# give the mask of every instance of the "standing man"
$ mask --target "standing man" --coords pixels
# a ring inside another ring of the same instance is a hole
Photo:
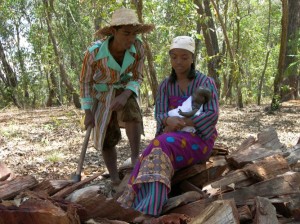
[[[89,48],[84,57],[80,79],[80,92],[82,107],[85,111],[85,119],[84,123],[86,128],[90,125],[94,126],[93,133],[94,145],[96,149],[101,150],[104,161],[111,178],[112,186],[117,186],[120,182],[117,166],[117,153],[115,147],[121,138],[120,127],[124,127],[130,144],[131,152],[131,162],[133,166],[136,162],[139,155],[140,138],[143,131],[142,115],[137,100],[141,83],[143,79],[144,55],[144,48],[141,40],[137,38],[137,34],[151,32],[154,28],[153,24],[140,24],[134,10],[122,8],[117,10],[113,13],[110,25],[103,28],[97,31],[98,35],[106,36],[106,38],[97,42]]]

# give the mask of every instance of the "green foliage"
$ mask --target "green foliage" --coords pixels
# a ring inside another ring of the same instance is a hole
[[[5,80],[0,79],[0,108],[7,106],[12,100],[12,92],[24,107],[33,106],[37,107],[44,106],[49,96],[50,73],[58,84],[57,88],[58,100],[63,103],[68,103],[69,97],[66,88],[59,75],[59,68],[56,60],[52,42],[49,36],[46,20],[46,12],[50,13],[52,30],[57,42],[57,46],[62,54],[62,61],[75,91],[79,93],[79,77],[84,53],[89,45],[96,39],[94,35],[96,27],[103,27],[109,23],[111,14],[115,9],[123,6],[135,8],[131,1],[121,1],[117,0],[107,1],[102,0],[94,1],[89,0],[81,1],[76,0],[50,1],[54,4],[46,8],[42,1],[9,0],[1,2],[0,25],[0,40],[4,47],[4,51],[7,59],[18,79],[18,86],[14,89],[6,86]],[[229,58],[228,49],[223,48],[225,39],[219,20],[216,16],[215,10],[211,7],[216,30],[211,30],[217,34],[221,58],[221,62],[219,70],[220,80],[227,80],[230,76],[239,83],[245,102],[256,102],[258,93],[258,86],[265,63],[266,54],[270,50],[269,58],[264,79],[262,93],[263,98],[268,99],[272,97],[273,91],[274,76],[277,72],[277,63],[280,44],[281,20],[281,1],[271,1],[270,22],[270,34],[267,38],[269,26],[269,0],[263,0],[259,1],[255,0],[248,1],[242,0],[240,1],[218,1],[218,8],[225,24],[228,37],[234,53],[234,63]],[[171,69],[168,52],[171,39],[178,35],[190,35],[199,40],[201,48],[199,49],[196,68],[207,74],[207,62],[212,59],[207,53],[202,32],[197,33],[197,22],[199,18],[197,7],[192,0],[153,0],[151,1],[143,1],[143,19],[145,23],[153,23],[156,27],[155,31],[147,35],[147,40],[150,45],[158,80],[159,82],[170,74]],[[147,96],[150,89],[146,79],[141,91],[143,96]],[[6,78],[6,74],[3,67],[3,63],[0,62],[0,69]],[[201,17],[201,22],[209,22],[209,17]],[[25,69],[20,64],[20,54],[25,64]],[[17,29],[21,40],[18,46]],[[236,96],[235,89],[232,88],[232,97]],[[30,96],[25,97],[26,87]],[[290,66],[299,66],[298,62]]]

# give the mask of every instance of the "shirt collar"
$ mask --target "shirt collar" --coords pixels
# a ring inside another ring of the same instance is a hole
[[[109,36],[102,44],[95,58],[95,61],[98,60],[102,59],[106,57],[112,57],[112,56],[109,51],[109,40],[114,36]],[[125,55],[129,54],[127,52],[136,54],[136,49],[133,43],[130,48],[126,50]]]

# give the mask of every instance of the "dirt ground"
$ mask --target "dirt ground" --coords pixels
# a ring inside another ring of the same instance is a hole
[[[78,161],[85,133],[80,124],[83,112],[72,107],[60,107],[58,108],[48,108],[36,110],[20,110],[13,108],[7,108],[0,111],[0,161],[3,162],[18,175],[32,175],[39,181],[46,179],[70,179],[71,174],[76,171]],[[281,110],[271,115],[264,110],[265,106],[248,106],[242,110],[238,110],[230,106],[220,106],[220,116],[217,128],[219,133],[217,142],[226,145],[232,151],[247,138],[251,135],[255,136],[265,128],[272,126],[276,129],[280,141],[288,147],[294,146],[300,137],[300,101],[290,101],[283,104]],[[88,176],[96,172],[105,172],[104,163],[100,154],[92,146],[92,141],[90,141],[84,164],[84,175]],[[145,148],[154,135],[156,124],[153,117],[153,110],[149,109],[144,112],[144,120],[145,134],[142,138],[141,149]],[[129,157],[129,145],[124,130],[122,130],[123,139],[117,147],[118,151],[118,163],[121,164]],[[97,181],[105,187],[107,183],[102,181],[101,176]]]

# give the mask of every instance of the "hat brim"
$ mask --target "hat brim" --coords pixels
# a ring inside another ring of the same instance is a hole
[[[154,28],[155,26],[152,24],[139,24],[135,25],[131,24],[124,24],[124,26],[127,25],[132,25],[137,27],[136,33],[139,34],[143,33],[147,33],[151,32]],[[97,31],[96,31],[95,35],[97,36],[99,35],[108,36],[112,35],[113,31],[113,29],[111,29],[115,26],[107,26],[102,28]],[[123,25],[118,25],[121,26]]]

